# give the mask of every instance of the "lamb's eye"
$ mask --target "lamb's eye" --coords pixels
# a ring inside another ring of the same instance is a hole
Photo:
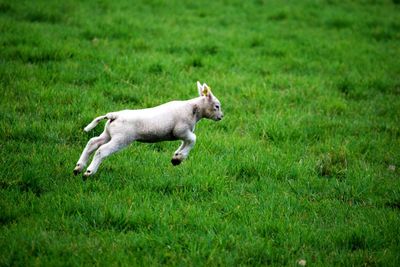
[[[219,105],[215,105],[215,108],[218,109],[221,107]]]

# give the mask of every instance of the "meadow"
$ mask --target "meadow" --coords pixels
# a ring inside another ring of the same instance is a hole
[[[0,266],[244,266],[298,266],[303,259],[307,266],[400,266],[400,0],[326,0],[182,1],[76,0],[54,1],[0,0]],[[197,96],[196,80],[207,83],[221,102],[225,117],[219,123],[203,119],[196,127],[197,142],[188,159],[176,168],[169,161],[180,142],[148,144],[136,143],[105,160],[95,176],[85,181],[71,172],[88,140],[102,132],[104,122],[88,134],[82,130],[93,118],[111,111],[150,107],[175,99],[188,99]]]

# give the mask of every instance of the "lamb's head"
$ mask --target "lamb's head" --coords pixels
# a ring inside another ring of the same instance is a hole
[[[221,104],[219,100],[215,97],[211,91],[211,88],[206,84],[201,85],[199,81],[197,83],[199,94],[203,99],[202,104],[201,110],[202,108],[203,116],[206,118],[211,119],[217,121],[221,120],[224,116],[221,108]]]

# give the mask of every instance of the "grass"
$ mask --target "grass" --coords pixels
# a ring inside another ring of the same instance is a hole
[[[62,265],[123,265],[154,266],[255,265],[296,266],[302,258],[311,266],[398,266],[400,262],[400,182],[399,178],[400,158],[400,61],[400,1],[361,0],[357,1],[259,1],[13,1],[1,0],[0,5],[0,195],[0,265]],[[226,116],[221,122],[203,121],[196,128],[197,143],[188,160],[178,167],[170,165],[170,157],[180,143],[135,144],[105,161],[96,176],[86,181],[72,175],[72,170],[87,140],[103,131],[100,126],[88,134],[81,131],[95,116],[120,109],[149,107],[174,99],[187,99],[197,95],[196,80],[208,83],[221,101]]]

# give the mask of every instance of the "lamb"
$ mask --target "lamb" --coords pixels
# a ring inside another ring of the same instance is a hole
[[[221,120],[224,116],[222,111],[220,102],[212,93],[210,87],[197,81],[198,92],[200,96],[186,101],[173,101],[151,108],[136,110],[124,110],[116,112],[112,112],[96,118],[88,125],[84,129],[87,133],[94,128],[102,120],[107,119],[103,133],[96,137],[91,138],[84,149],[79,159],[73,172],[76,175],[82,172],[88,161],[91,154],[96,150],[92,161],[83,176],[88,177],[94,175],[97,171],[101,163],[105,158],[129,145],[134,141],[149,143],[164,141],[182,140],[180,147],[175,152],[172,158],[171,162],[174,166],[179,164],[187,158],[196,141],[196,136],[194,133],[196,123],[203,118],[211,119],[215,121]]]

